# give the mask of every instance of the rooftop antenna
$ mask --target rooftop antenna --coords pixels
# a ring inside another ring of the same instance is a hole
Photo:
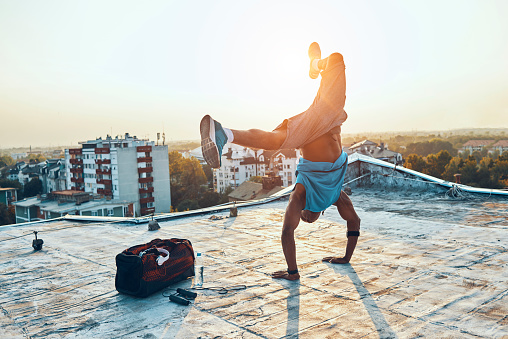
[[[163,126],[162,140],[163,140],[162,144],[164,147],[165,141],[165,136],[164,127],[164,123],[162,124]]]

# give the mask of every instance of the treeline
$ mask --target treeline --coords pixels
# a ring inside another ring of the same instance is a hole
[[[16,180],[10,180],[6,178],[0,178],[0,188],[16,188],[17,199],[20,200],[26,197],[30,197],[35,196],[42,193],[43,186],[41,180],[37,178],[30,180],[26,185],[22,186],[20,182]],[[13,224],[15,223],[15,209],[13,205],[7,206],[0,202],[0,225]]]
[[[231,193],[232,189],[227,190],[221,194],[213,191],[213,173],[211,168],[207,165],[202,166],[196,158],[185,158],[177,151],[171,151],[169,154],[169,162],[172,211],[176,212],[208,207],[228,202],[228,195]]]
[[[441,150],[447,150],[452,156],[456,156],[464,143],[470,140],[494,140],[494,142],[508,139],[508,133],[504,131],[493,131],[486,131],[476,132],[470,131],[469,133],[465,132],[460,133],[449,131],[428,134],[410,133],[405,134],[385,133],[358,134],[354,135],[349,134],[345,134],[342,138],[343,145],[347,146],[357,142],[362,141],[367,139],[375,142],[379,144],[382,142],[386,144],[390,150],[401,153],[405,157],[411,154],[417,154],[422,156],[426,156],[430,154],[436,154]]]
[[[508,152],[504,152],[501,156],[497,153],[480,152],[476,151],[470,155],[467,153],[461,153],[460,156],[453,157],[448,150],[442,150],[435,154],[430,154],[426,156],[422,156],[417,154],[411,154],[406,158],[405,167],[411,169],[445,180],[455,182],[455,174],[460,174],[460,180],[462,184],[478,187],[487,188],[503,188],[508,187]]]
[[[38,178],[34,178],[27,183],[23,186],[19,181],[15,180],[10,180],[6,178],[0,178],[0,188],[15,188],[17,192],[17,196],[18,200],[20,200],[28,197],[32,197],[42,193],[43,187],[42,181]]]

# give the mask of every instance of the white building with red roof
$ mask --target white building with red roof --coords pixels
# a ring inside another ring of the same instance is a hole
[[[471,153],[475,151],[480,151],[487,147],[495,142],[495,140],[488,139],[486,140],[470,140],[463,144],[462,148],[462,152],[467,151]]]
[[[492,145],[492,150],[494,151],[498,150],[501,155],[504,152],[508,151],[508,140],[499,140],[499,141]]]

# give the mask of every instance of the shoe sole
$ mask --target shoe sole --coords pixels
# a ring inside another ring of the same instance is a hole
[[[202,118],[200,125],[201,141],[201,148],[203,156],[206,162],[213,168],[220,168],[220,160],[217,146],[214,141],[215,139],[215,125],[213,119],[208,115]]]
[[[321,72],[317,71],[313,70],[312,65],[313,60],[316,58],[320,59],[321,57],[321,52],[319,44],[315,42],[313,42],[309,47],[308,55],[309,55],[310,60],[310,64],[309,77],[312,79],[317,79],[320,73]],[[313,44],[317,45],[317,49],[315,46],[313,51],[312,49],[311,51],[311,47],[315,45]],[[314,52],[318,51],[320,52],[315,54],[315,55],[310,51]]]

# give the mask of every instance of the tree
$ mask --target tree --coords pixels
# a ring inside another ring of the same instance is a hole
[[[405,167],[419,172],[424,172],[426,166],[426,162],[423,158],[423,157],[416,154],[410,154],[407,158],[405,163]]]
[[[478,172],[477,178],[479,187],[490,188],[497,188],[500,182],[496,182],[493,178],[493,177],[490,172],[490,167],[491,169],[493,161],[490,157],[485,157],[481,159]]]
[[[1,203],[0,204],[0,225],[4,225],[13,224],[15,223],[15,216],[14,212],[12,208],[8,208],[5,204]]]
[[[30,161],[28,162],[32,162],[32,160],[37,163],[43,162],[47,160],[46,159],[42,154],[30,154],[27,159]]]
[[[212,191],[206,191],[201,194],[201,195],[198,201],[199,207],[203,208],[213,206],[218,204],[221,198],[220,194],[216,192]]]
[[[435,154],[442,150],[446,150],[452,155],[456,155],[457,151],[450,142],[440,139],[435,138],[429,141],[410,143],[407,147],[406,151],[404,155],[413,153],[422,156],[426,156],[430,154]]]
[[[222,192],[220,196],[221,196],[220,201],[219,199],[219,204],[223,204],[229,202],[229,197],[228,197],[231,192],[233,192],[233,188],[231,186],[227,186],[223,192]]]
[[[210,165],[206,164],[204,165],[202,165],[202,167],[208,182],[208,187],[213,189],[213,170]]]
[[[6,178],[2,178],[1,180],[0,178],[0,187],[5,188],[16,188],[17,192],[17,197],[18,199],[22,199],[23,197],[23,187],[19,181],[15,180],[10,180]]]
[[[461,169],[460,167],[461,178],[461,182],[464,184],[473,186],[477,186],[478,184],[478,171],[476,159],[475,157],[471,155],[468,158],[464,163],[463,167]]]
[[[480,151],[475,151],[470,155],[474,157],[477,163],[478,165],[483,157],[484,157]]]
[[[7,166],[11,166],[15,164],[15,163],[14,159],[10,156],[8,155],[4,155],[6,156],[0,156],[0,168]]]
[[[452,182],[456,181],[454,176],[455,174],[459,174],[460,172],[459,168],[463,166],[463,161],[460,157],[455,157],[450,160],[450,162],[445,166],[445,170],[442,174],[442,179]]]
[[[186,199],[182,201],[177,205],[177,210],[180,211],[184,211],[198,209],[199,207],[198,202],[195,200]]]
[[[250,177],[248,181],[258,183],[262,183],[262,176],[254,176]]]
[[[507,187],[508,185],[508,160],[505,160],[504,156],[506,155],[508,156],[507,152],[504,152],[502,156],[498,157],[491,169],[491,171],[493,179],[492,179],[498,186],[499,187]]]
[[[34,178],[31,180],[26,184],[25,184],[23,193],[24,197],[32,197],[42,193],[43,188],[42,181],[38,178]]]
[[[177,206],[185,200],[192,200],[197,201],[200,192],[204,191],[202,185],[206,184],[207,180],[201,165],[196,158],[184,158],[178,151],[173,151],[168,153],[169,157],[170,180],[172,205]]]

